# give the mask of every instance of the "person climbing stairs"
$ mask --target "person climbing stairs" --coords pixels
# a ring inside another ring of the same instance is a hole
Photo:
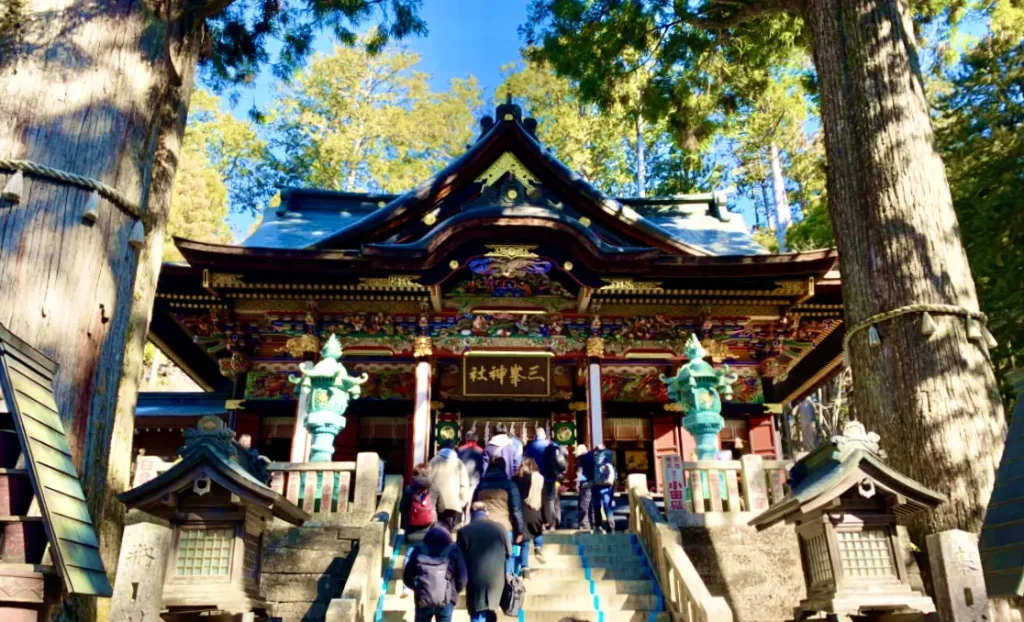
[[[528,577],[524,579],[526,587],[525,603],[519,619],[525,622],[562,622],[566,620],[593,622],[667,621],[671,618],[663,610],[663,601],[657,581],[639,544],[632,534],[624,533],[597,535],[567,531],[557,531],[546,534],[542,562],[532,550]],[[383,622],[414,622],[414,605],[411,596],[401,597],[401,577],[407,551],[404,545],[391,567],[384,570],[384,591],[378,607],[377,620]],[[456,605],[453,622],[469,621],[463,593]]]

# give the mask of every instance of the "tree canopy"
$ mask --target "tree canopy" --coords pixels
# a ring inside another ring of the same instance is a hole
[[[261,135],[268,142],[267,163],[276,175],[277,186],[300,184],[321,188],[348,191],[404,191],[423,181],[464,150],[474,134],[476,108],[482,100],[475,78],[453,79],[447,91],[437,92],[430,90],[427,74],[416,70],[418,55],[394,49],[384,49],[372,54],[365,49],[338,47],[329,55],[318,55],[277,93]]]

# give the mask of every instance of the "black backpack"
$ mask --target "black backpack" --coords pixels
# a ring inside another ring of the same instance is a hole
[[[523,606],[526,591],[525,586],[521,578],[514,574],[506,573],[505,578],[505,586],[501,597],[500,604],[502,610],[506,616],[518,616]]]
[[[443,607],[449,605],[449,586],[451,579],[451,572],[449,564],[449,555],[456,545],[451,543],[437,556],[429,555],[425,545],[421,545],[417,561],[414,591],[415,607]]]

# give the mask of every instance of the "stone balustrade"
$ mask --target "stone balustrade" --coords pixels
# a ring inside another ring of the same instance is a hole
[[[684,476],[685,509],[668,512],[669,521],[686,526],[745,525],[750,519],[782,499],[788,491],[786,484],[787,472],[793,461],[765,460],[759,455],[747,455],[738,460],[726,461],[710,460],[681,463]]]
[[[370,622],[375,619],[381,592],[383,570],[389,567],[395,554],[400,520],[398,509],[403,487],[402,477],[397,475],[386,476],[383,490],[375,511],[368,524],[364,525],[359,540],[359,549],[340,597],[332,600],[326,614],[325,622]]]
[[[270,487],[313,516],[349,512],[351,484],[356,467],[356,462],[307,462],[303,463],[275,462],[268,465],[268,470],[271,475]]]
[[[652,566],[656,573],[663,595],[665,609],[672,613],[672,619],[684,622],[733,622],[733,613],[724,598],[712,596],[696,569],[687,556],[681,542],[679,531],[665,520],[648,490],[646,476],[642,474],[631,474],[628,479],[630,515],[630,529],[642,542]]]

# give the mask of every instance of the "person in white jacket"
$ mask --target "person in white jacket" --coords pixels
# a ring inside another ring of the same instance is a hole
[[[469,478],[465,465],[459,457],[454,447],[454,442],[448,441],[443,444],[442,448],[435,457],[430,460],[429,464],[431,483],[431,494],[436,506],[438,516],[449,513],[457,513],[461,516],[471,499],[472,492],[469,487]]]

